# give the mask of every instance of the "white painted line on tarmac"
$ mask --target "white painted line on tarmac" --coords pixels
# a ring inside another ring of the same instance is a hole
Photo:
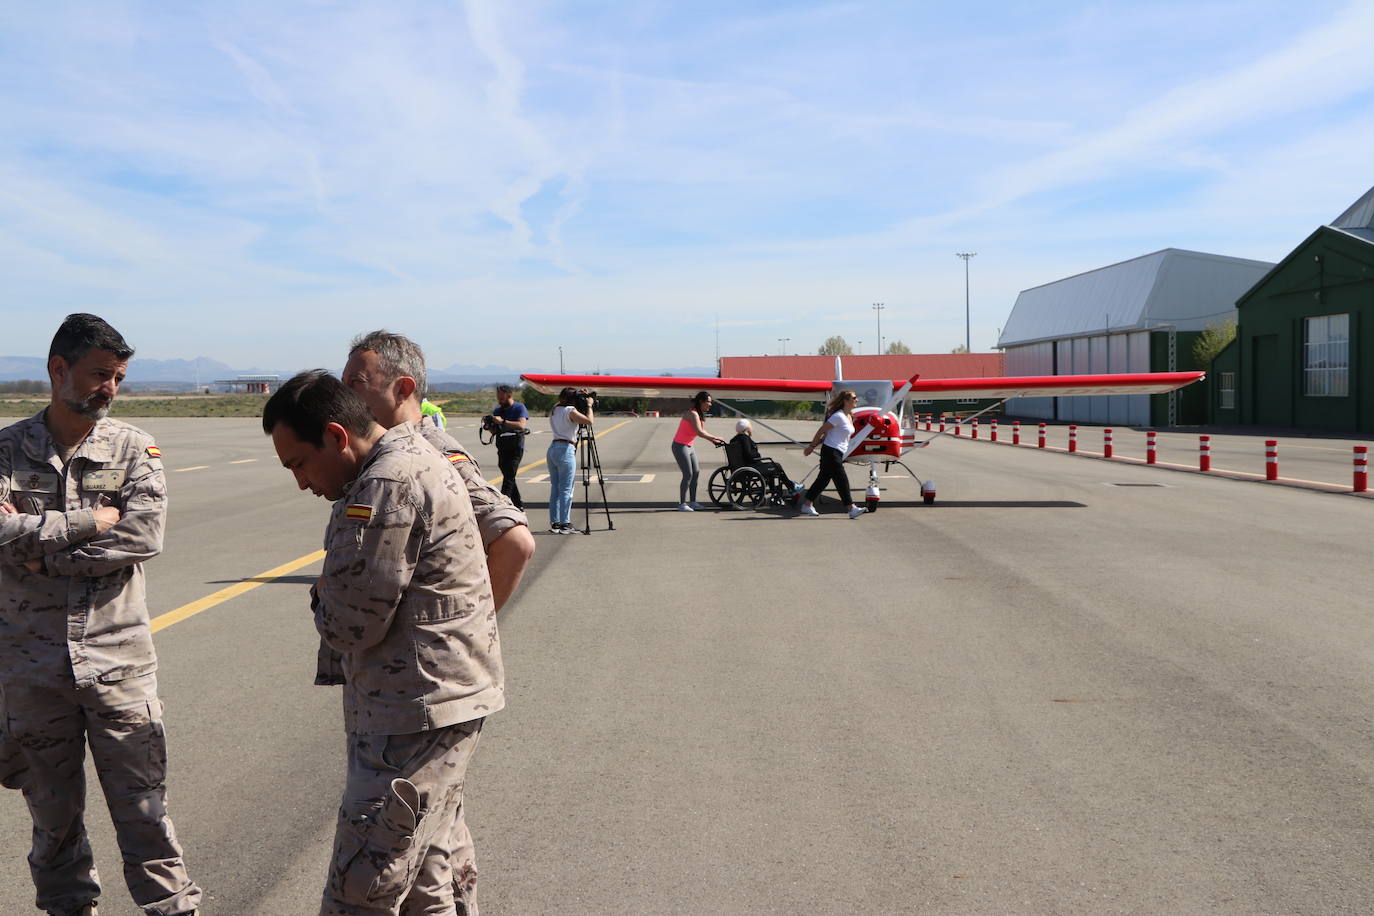
[[[207,469],[209,466],[201,465],[203,466],[193,466],[182,468],[174,469],[174,472],[180,473],[181,472],[191,471],[203,469]]]
[[[239,460],[232,461],[228,464],[239,464],[255,462],[259,459],[241,459]]]

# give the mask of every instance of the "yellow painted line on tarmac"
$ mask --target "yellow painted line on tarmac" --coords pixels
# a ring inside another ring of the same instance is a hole
[[[241,459],[239,460],[232,461],[228,464],[239,464],[255,462],[259,459]]]
[[[597,432],[595,438],[599,439],[619,428],[631,422],[633,418],[623,421],[607,429]],[[547,458],[541,458],[518,469],[516,473],[521,474],[530,469],[547,463]],[[501,482],[503,477],[499,476],[492,478],[487,481],[489,484],[496,485]]]
[[[219,590],[205,597],[158,616],[151,621],[150,628],[153,633],[186,619],[322,559],[325,555],[324,550],[318,550],[310,554]]]
[[[198,470],[202,469],[206,469],[210,466],[201,465],[203,466],[194,466],[174,469],[174,472],[182,472]]]
[[[284,576],[324,558],[324,550],[318,550],[307,555],[221,589],[205,597],[187,604],[154,618],[150,623],[151,632],[155,633]],[[630,422],[626,420],[596,434],[598,439]],[[544,458],[518,469],[522,472],[546,462]],[[198,470],[209,466],[198,466],[176,470]],[[495,483],[502,479],[498,477],[488,482]]]

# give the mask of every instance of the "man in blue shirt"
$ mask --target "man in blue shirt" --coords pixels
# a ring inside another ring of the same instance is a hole
[[[496,428],[495,443],[498,453],[498,466],[503,476],[501,493],[509,498],[517,508],[523,509],[523,503],[519,492],[516,476],[524,452],[524,438],[527,433],[528,411],[524,404],[514,400],[512,386],[500,384],[497,388],[498,405],[491,414],[492,421]]]

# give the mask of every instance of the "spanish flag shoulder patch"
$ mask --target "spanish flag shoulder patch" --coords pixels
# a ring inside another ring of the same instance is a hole
[[[467,462],[471,460],[470,457],[462,453],[455,452],[447,456],[450,462],[456,464],[462,462]]]
[[[360,504],[351,504],[346,506],[345,515],[346,519],[361,521],[369,521],[374,511],[370,505]]]
[[[150,445],[146,447],[146,453],[149,457],[160,458],[162,457],[162,453],[158,447],[154,445]]]

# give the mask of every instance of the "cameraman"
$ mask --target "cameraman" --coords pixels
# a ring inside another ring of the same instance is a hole
[[[550,480],[550,533],[571,534],[576,533],[570,521],[577,458],[575,445],[578,426],[590,426],[593,422],[594,397],[586,391],[566,386],[560,393],[558,403],[553,409],[550,416],[553,438],[546,454]]]
[[[511,385],[501,385],[496,388],[498,405],[487,419],[486,425],[493,435],[498,454],[498,465],[502,475],[501,491],[519,510],[524,508],[518,487],[516,476],[523,454],[529,414],[525,405],[515,400]]]

